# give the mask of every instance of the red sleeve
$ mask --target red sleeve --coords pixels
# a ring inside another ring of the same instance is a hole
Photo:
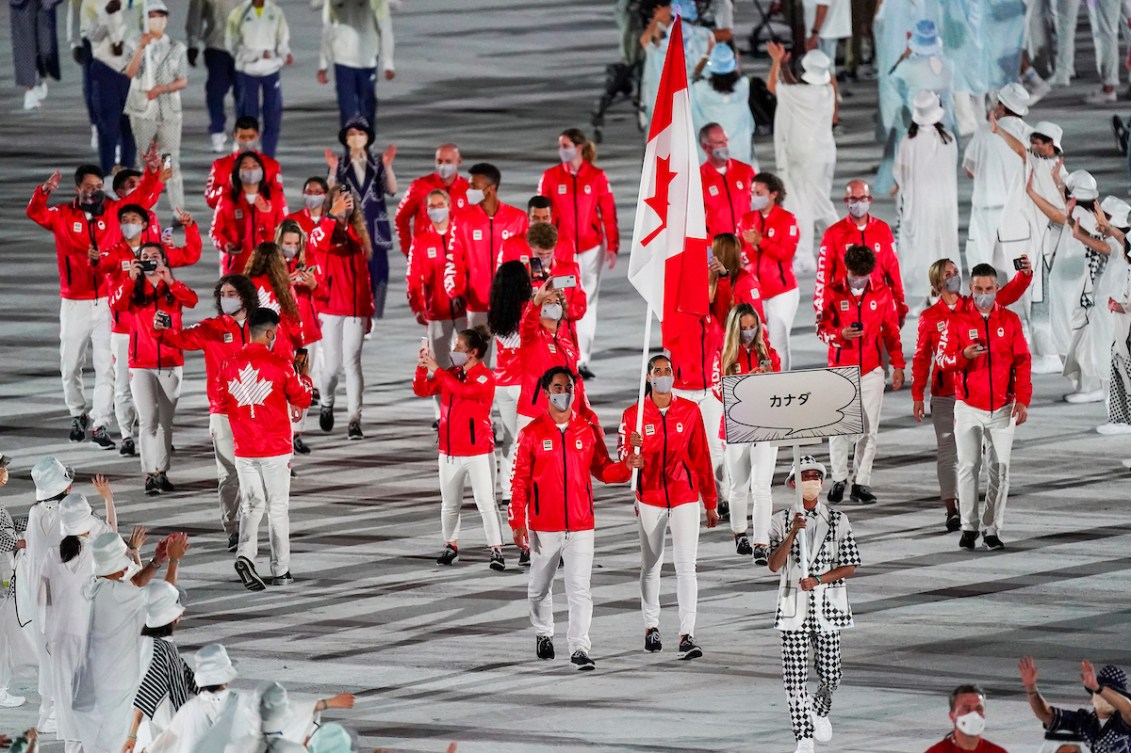
[[[419,397],[427,397],[440,394],[440,382],[436,379],[429,379],[427,370],[423,367],[418,366],[414,373],[412,386],[414,394]]]
[[[464,244],[458,227],[454,220],[449,229],[451,240],[451,247],[445,267],[444,276],[444,289],[450,298],[464,298],[467,289],[466,268],[466,261],[464,257]]]
[[[421,266],[420,255],[416,251],[415,239],[409,247],[406,271],[406,294],[409,305],[414,314],[421,314],[425,309],[423,288],[424,276]]]
[[[836,273],[836,269],[833,228],[829,228],[825,232],[821,240],[819,251],[814,288],[813,306],[819,319],[825,305],[831,297],[831,286],[835,280],[831,277]]]
[[[220,182],[218,178],[217,166],[221,160],[215,160],[210,169],[206,184],[204,195],[209,208],[215,209],[219,203],[226,187],[226,183]]]
[[[415,179],[409,186],[396,210],[394,220],[402,253],[408,255],[412,242],[413,234],[412,221],[418,213],[421,199],[419,185]]]
[[[309,408],[313,395],[313,387],[309,377],[298,375],[292,364],[286,363],[286,378],[284,390],[288,403],[300,409]]]
[[[131,306],[131,295],[134,287],[135,281],[127,275],[113,293],[109,301],[110,308],[116,311],[129,311]]]
[[[139,204],[148,209],[156,205],[164,188],[164,184],[160,179],[157,173],[146,169],[143,173],[141,180],[131,196],[133,203]]]
[[[570,321],[579,321],[585,314],[587,310],[587,295],[580,283],[581,278],[579,268],[575,264],[571,273],[575,276],[578,282],[577,286],[569,290],[565,294],[566,303],[565,314],[565,318]]]
[[[540,177],[536,189],[536,194],[552,199],[545,191],[545,185],[548,173],[551,171],[546,169]],[[557,225],[557,214],[555,211],[552,215],[555,220],[554,224]]]
[[[490,378],[484,382],[480,382],[476,379],[462,381],[448,371],[440,369],[435,372],[434,380],[438,382],[441,388],[455,395],[465,398],[484,401],[490,403],[493,399],[495,388],[494,379]]]
[[[170,287],[170,292],[175,299],[183,306],[187,308],[194,308],[199,300],[199,295],[181,281],[175,280]]]
[[[202,253],[202,240],[198,225],[194,223],[185,227],[185,247],[165,247],[167,259],[170,267],[178,267],[191,266],[199,261]]]
[[[1017,274],[998,291],[997,300],[1001,305],[1006,306],[1010,305],[1018,301],[1024,294],[1029,287],[1034,275],[1017,272]]]
[[[711,306],[711,314],[716,320],[725,324],[727,315],[733,306],[733,288],[730,275],[722,275],[717,278],[716,285],[715,296]]]
[[[54,231],[55,219],[58,215],[58,208],[49,208],[47,204],[48,193],[43,190],[42,186],[37,186],[26,208],[27,217],[46,229]]]
[[[1013,342],[1013,360],[1012,364],[1013,370],[1014,394],[1015,401],[1021,403],[1027,407],[1031,401],[1033,391],[1031,379],[1031,355],[1021,327],[1020,320],[1015,318]]]
[[[601,184],[598,188],[599,193],[598,208],[604,229],[608,251],[616,254],[619,250],[620,240],[615,199],[609,186],[607,176],[602,172],[600,180]]]
[[[689,457],[692,462],[692,472],[701,495],[706,509],[713,510],[717,508],[717,491],[714,473],[706,431],[700,412],[696,409],[695,418],[692,422],[691,434],[689,444]]]
[[[623,411],[621,421],[618,428],[617,451],[618,458],[623,461],[627,457],[632,449],[629,440],[629,436],[631,432],[635,431],[635,418],[638,404],[634,404]]]
[[[629,482],[631,476],[631,469],[622,461],[613,461],[609,455],[606,447],[599,434],[595,433],[590,470],[594,477],[606,484]]]
[[[526,512],[531,491],[534,459],[533,447],[534,441],[534,435],[529,425],[519,433],[511,479],[511,501],[508,511],[508,521],[512,530],[527,526]]]
[[[972,362],[961,353],[963,349],[960,332],[964,322],[956,317],[952,317],[946,324],[941,332],[939,341],[935,356],[936,366],[945,371],[964,371]]]
[[[913,401],[924,401],[926,385],[930,375],[935,350],[932,346],[933,335],[930,329],[938,324],[923,313],[919,317],[916,347],[912,362],[912,374],[911,393]]]
[[[776,373],[781,371],[781,361],[780,356],[776,350],[771,346],[767,337],[765,337],[765,341],[771,366],[772,372]]]
[[[884,341],[893,368],[904,369],[906,362],[902,350],[899,321],[903,316],[897,317],[894,305],[888,305],[881,326],[881,335]]]
[[[840,348],[846,347],[848,343],[841,335],[842,326],[835,306],[836,300],[830,298],[819,311],[816,330],[818,338],[830,346]]]
[[[783,209],[776,213],[781,221],[773,226],[774,236],[764,235],[760,244],[759,248],[763,253],[777,261],[784,262],[791,262],[795,255],[799,240],[799,235],[795,217]]]
[[[892,240],[885,255],[884,274],[884,281],[891,291],[898,317],[898,322],[904,322],[909,310],[905,300],[905,293],[898,258],[895,252],[894,240]]]
[[[526,302],[519,327],[520,341],[520,347],[523,346],[529,347],[537,343],[537,339],[538,331],[541,326],[540,321],[540,309],[536,309],[534,302]]]
[[[239,247],[239,239],[234,219],[229,215],[227,202],[221,202],[215,211],[210,232],[211,241],[218,250],[223,251],[227,245]]]
[[[735,285],[735,291],[732,303],[749,303],[755,310],[764,324],[766,320],[760,290],[760,283],[757,277],[751,272],[740,273],[740,279]],[[725,322],[725,315],[720,321]]]

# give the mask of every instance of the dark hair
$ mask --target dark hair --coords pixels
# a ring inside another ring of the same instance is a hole
[[[82,547],[82,539],[76,535],[68,535],[63,538],[60,543],[59,548],[60,557],[63,563],[69,562],[80,554]]]
[[[80,186],[86,175],[93,175],[100,179],[104,179],[104,174],[100,167],[90,164],[83,164],[78,167],[74,174],[74,181],[76,186]]]
[[[668,361],[671,365],[671,358],[667,355],[663,353],[655,354],[647,361],[647,374],[651,374],[652,371],[656,363],[660,361]],[[651,395],[652,391],[652,387],[651,382],[645,382],[645,396]]]
[[[123,215],[129,213],[134,213],[139,215],[143,220],[143,224],[148,225],[150,221],[150,215],[148,210],[137,204],[131,203],[119,207],[117,211],[117,217],[120,222]]]
[[[260,131],[260,125],[258,119],[253,116],[244,115],[237,118],[234,125],[233,131],[240,130],[254,130],[258,132]]]
[[[267,329],[278,327],[280,320],[279,315],[269,308],[259,307],[248,315],[248,320],[249,331],[252,337],[256,337],[264,333]]]
[[[943,144],[949,143],[953,137],[946,129],[941,122],[932,124]],[[916,138],[920,128],[919,124],[912,122],[908,129],[907,138]]]
[[[71,492],[64,490],[58,494],[41,501],[46,502],[55,502],[60,501]]]
[[[226,687],[226,682],[225,684],[213,685],[201,687],[198,689],[203,692],[217,693],[218,692]]]
[[[720,93],[727,94],[733,93],[740,76],[738,70],[722,74],[712,74],[708,77],[708,81],[714,90]]]
[[[540,379],[539,383],[542,390],[549,390],[554,378],[559,375],[567,375],[571,385],[576,384],[578,377],[572,370],[565,366],[554,366],[546,371]]]
[[[698,143],[702,144],[707,138],[710,131],[715,128],[723,129],[720,124],[712,121],[701,127],[698,132]]]
[[[112,187],[115,193],[119,193],[125,182],[132,178],[141,178],[142,174],[140,171],[128,168],[120,170],[113,178]]]
[[[777,193],[777,197],[774,203],[778,205],[782,204],[787,195],[787,192],[783,181],[775,174],[768,172],[759,172],[753,177],[752,182],[763,184],[770,193]]]
[[[977,684],[963,684],[958,686],[950,693],[949,700],[949,707],[952,712],[955,708],[955,706],[958,696],[965,694],[976,694],[985,698],[987,693]]]
[[[176,300],[167,284],[160,280],[150,294],[145,275],[141,274],[134,282],[134,286],[131,296],[131,305],[141,308],[161,299],[168,305],[174,304]],[[154,248],[159,251],[164,262],[168,264],[166,251],[162,244],[155,242],[146,242],[141,245],[137,252],[138,259],[146,248]]]
[[[558,230],[552,225],[544,223],[536,223],[530,225],[525,235],[526,241],[531,248],[548,249],[554,249],[558,241]]]
[[[226,283],[231,285],[237,291],[246,314],[250,316],[258,307],[258,294],[254,285],[247,276],[240,274],[230,274],[222,276],[217,282],[213,292],[217,314],[224,314],[221,305],[221,288]]]
[[[323,190],[324,194],[329,192],[329,187],[326,180],[318,176],[314,176],[307,179],[303,184],[302,188],[303,192],[312,183],[319,185]]]
[[[490,334],[486,327],[480,325],[475,327],[462,330],[458,332],[458,337],[463,338],[466,344],[469,349],[475,351],[476,358],[481,360],[487,355],[490,345]]]
[[[997,281],[997,271],[991,264],[985,263],[979,263],[974,266],[971,271],[971,279],[978,277],[990,277]]]
[[[538,194],[531,197],[527,205],[527,212],[535,208],[542,209],[552,209],[552,201],[546,196]]]
[[[487,323],[490,330],[495,336],[506,337],[515,333],[518,329],[525,306],[532,296],[532,287],[529,272],[525,264],[516,260],[506,262],[499,267],[492,281],[490,290]]]
[[[499,187],[501,180],[501,174],[497,167],[489,163],[476,163],[470,167],[469,172],[470,176],[480,175],[487,179],[489,185]]]
[[[567,128],[559,135],[566,137],[573,144],[580,149],[580,153],[583,160],[591,165],[595,163],[597,153],[595,144],[587,138],[584,132],[577,128]]]
[[[257,153],[250,151],[238,153],[235,157],[230,178],[230,196],[232,200],[238,200],[242,192],[242,182],[239,175],[241,162],[245,159],[253,159],[259,167],[262,174],[259,186],[259,194],[263,195],[266,199],[270,199],[271,191],[263,161]]]
[[[850,272],[863,276],[871,274],[875,268],[875,255],[873,251],[866,246],[855,244],[851,244],[847,246],[844,258],[845,265]]]
[[[165,625],[153,628],[143,625],[141,632],[141,636],[156,638],[164,638],[172,636],[174,632],[174,624],[171,622]]]

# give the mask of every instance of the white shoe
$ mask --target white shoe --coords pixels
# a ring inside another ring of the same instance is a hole
[[[814,739],[803,739],[797,741],[797,746],[794,753],[815,753]]]
[[[30,111],[38,109],[41,103],[35,92],[35,89],[28,89],[25,92],[23,107],[24,111]]]
[[[815,713],[811,713],[810,715],[814,728],[814,739],[818,742],[825,743],[831,741],[833,735],[831,723],[827,716],[821,716]]]
[[[1032,83],[1032,87],[1028,104],[1030,107],[1035,105],[1051,92],[1052,87],[1048,81],[1038,78]]]
[[[1088,94],[1084,99],[1085,104],[1096,105],[1108,104],[1117,102],[1117,94],[1116,90],[1106,91],[1099,89]]]
[[[1069,403],[1076,404],[1081,404],[1102,402],[1105,396],[1103,389],[1084,392],[1076,392],[1065,395],[1064,400]]]
[[[0,707],[7,708],[13,708],[18,707],[24,704],[26,699],[24,697],[16,696],[9,694],[6,687],[4,688],[0,688]]]
[[[57,724],[55,712],[53,710],[46,719],[41,717],[37,725],[37,730],[41,733],[57,733]]]
[[[1058,355],[1034,356],[1031,365],[1031,373],[1040,375],[1051,374],[1060,374],[1064,369]]]
[[[91,127],[91,149],[95,151],[99,150],[99,143],[97,127],[93,125]]]
[[[1127,460],[1122,461],[1122,465],[1126,468],[1130,470],[1131,470],[1131,459],[1127,459]]]
[[[48,88],[46,80],[42,80],[33,90],[35,94],[40,101],[44,100],[48,95]]]
[[[226,136],[222,133],[211,134],[211,152],[220,154],[226,152]]]
[[[1049,81],[1050,84],[1055,87],[1065,87],[1069,86],[1071,77],[1068,75],[1063,75],[1059,73],[1055,73]]]
[[[1110,435],[1131,434],[1131,424],[1123,423],[1109,423],[1098,426],[1096,429],[1097,433],[1104,435]]]

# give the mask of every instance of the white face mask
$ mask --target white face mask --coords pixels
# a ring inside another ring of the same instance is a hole
[[[554,393],[549,395],[549,401],[553,406],[556,409],[561,412],[565,412],[568,411],[572,403],[573,395],[571,392],[566,392],[562,393]]]
[[[458,170],[458,165],[454,164],[442,163],[436,165],[435,172],[444,180],[448,180],[455,176]]]
[[[854,201],[848,203],[848,210],[850,215],[855,218],[860,219],[868,215],[872,203],[871,200],[866,200],[862,201]]]
[[[558,303],[547,303],[542,305],[540,312],[541,318],[548,319],[555,321],[559,321],[562,317],[563,311],[562,305]]]
[[[297,257],[299,250],[298,245],[282,245],[281,249],[285,258],[289,261]]]
[[[660,394],[667,394],[672,391],[674,384],[674,376],[654,376],[651,383],[653,391]]]
[[[449,214],[449,210],[447,207],[427,208],[427,215],[430,221],[436,224],[441,224],[447,221]]]
[[[466,365],[469,359],[467,352],[453,351],[450,354],[450,359],[453,366],[461,368]]]
[[[168,20],[166,16],[158,16],[157,18],[148,18],[148,27],[150,32],[156,35],[163,35],[166,29]]]
[[[957,718],[955,721],[957,729],[966,735],[973,737],[979,737],[984,730],[985,726],[985,718],[980,714],[976,712],[970,712]]]
[[[223,313],[227,315],[231,316],[241,310],[243,306],[242,299],[238,297],[220,297],[220,306]]]
[[[483,190],[471,188],[466,193],[466,199],[468,204],[472,206],[478,205],[484,200],[485,195]]]
[[[325,201],[325,194],[304,194],[304,205],[309,210],[316,210],[321,208]]]
[[[713,158],[719,161],[725,161],[729,160],[730,156],[728,147],[721,147],[710,150]]]
[[[760,195],[754,194],[751,199],[751,209],[754,211],[761,211],[769,205],[770,201],[769,197],[765,195]]]
[[[578,151],[576,147],[559,147],[559,156],[562,163],[570,163],[576,158]]]
[[[142,224],[129,223],[131,224],[122,224],[120,227],[122,235],[128,240],[132,240],[138,237],[144,228]]]
[[[818,498],[823,488],[823,482],[819,480],[803,480],[801,484],[802,497],[806,501],[812,501]]]

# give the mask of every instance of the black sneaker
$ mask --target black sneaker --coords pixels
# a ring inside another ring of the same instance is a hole
[[[85,440],[88,423],[88,419],[86,415],[73,417],[69,438],[69,442],[81,442]]]
[[[291,478],[295,478],[297,477],[297,473],[293,467],[292,465],[289,470],[289,474]]]
[[[161,490],[159,481],[157,475],[147,475],[145,482],[145,494],[148,496],[156,496],[160,494]]]
[[[1005,546],[998,536],[994,535],[983,535],[983,546],[990,550],[1001,550],[1005,548]]]
[[[730,514],[730,509],[729,502],[725,500],[718,501],[716,511],[719,516],[720,520],[729,520]]]
[[[364,439],[364,434],[363,434],[358,421],[351,421],[348,426],[348,440],[359,440]]]
[[[977,531],[963,531],[960,540],[959,547],[968,551],[974,551],[979,535]]]
[[[294,579],[290,572],[288,571],[282,575],[276,576],[272,579],[272,586],[286,586],[294,583]]]
[[[946,530],[949,532],[954,532],[961,529],[961,515],[957,512],[948,512],[946,515]]]
[[[662,652],[662,643],[659,628],[648,628],[644,640],[644,650],[651,653]]]
[[[571,657],[571,662],[576,670],[581,671],[590,671],[595,669],[595,662],[590,658],[586,652],[582,650],[578,650],[573,653]]]
[[[850,498],[852,502],[862,505],[871,505],[876,503],[877,499],[868,486],[852,484]]]
[[[161,492],[168,492],[170,493],[175,492],[175,488],[168,479],[166,473],[162,472],[157,475],[157,481]]]
[[[312,396],[311,407],[320,407],[320,392],[318,388],[314,388],[312,391]]]
[[[844,493],[846,486],[846,481],[835,481],[827,496],[827,501],[831,504],[838,504],[843,501]]]
[[[510,503],[510,499],[500,499],[498,504],[498,508],[501,512],[505,512],[509,509]]]
[[[320,409],[319,418],[319,425],[322,431],[329,432],[333,429],[334,424],[333,407],[332,405],[322,405]]]
[[[588,364],[578,365],[578,376],[584,380],[590,380],[596,378],[594,373],[589,369]]]
[[[749,556],[754,553],[748,538],[745,534],[740,534],[735,537],[736,554],[743,556]]]
[[[680,639],[678,658],[681,660],[690,660],[702,657],[703,653],[702,649],[696,645],[692,635],[682,635]]]
[[[437,419],[433,421],[432,425],[432,429],[434,430],[438,430],[439,428],[439,420]]]
[[[121,456],[136,456],[137,452],[135,443],[132,438],[126,437],[128,438],[123,439],[119,451]]]
[[[501,552],[497,550],[492,550],[489,565],[490,569],[499,572],[505,571],[506,567],[505,560]]]
[[[311,450],[305,443],[300,434],[293,437],[293,449],[295,453],[303,455],[310,454]]]
[[[241,556],[236,558],[235,568],[245,588],[250,591],[262,591],[266,589],[266,583],[257,573],[253,563],[250,559]]]
[[[536,636],[536,655],[539,660],[551,660],[555,658],[555,650],[550,636]]]
[[[228,534],[227,545],[227,552],[236,552],[238,548],[239,536],[238,532]]]
[[[92,433],[91,438],[92,443],[97,445],[101,450],[112,450],[116,448],[116,445],[104,427],[96,427]]]
[[[1128,146],[1128,130],[1121,117],[1117,115],[1113,115],[1111,121],[1113,133],[1117,149],[1121,155],[1126,155]]]
[[[760,566],[768,566],[769,548],[765,545],[756,545],[753,549],[753,563]]]
[[[518,561],[518,565],[521,567],[530,567],[530,553],[529,549],[523,549],[520,553]]]
[[[457,548],[451,544],[447,544],[439,557],[437,558],[436,563],[439,565],[451,566],[457,562],[459,557]]]

